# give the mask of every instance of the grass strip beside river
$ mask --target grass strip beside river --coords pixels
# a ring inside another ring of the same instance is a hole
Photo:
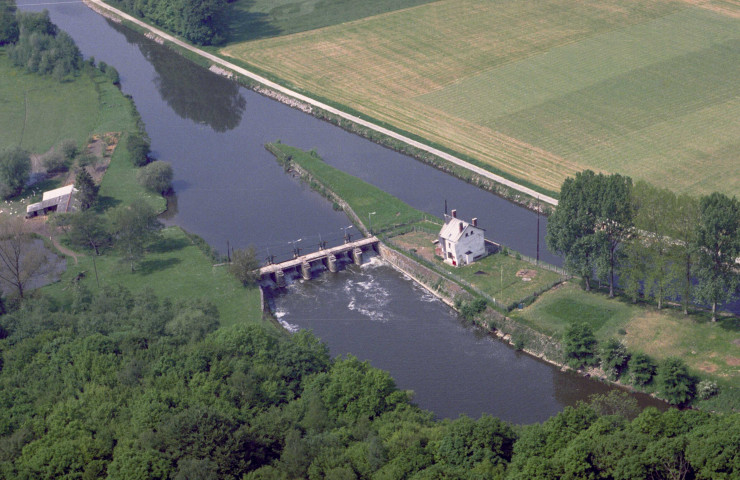
[[[308,152],[280,143],[276,142],[265,145],[267,149],[276,156],[277,160],[286,169],[290,168],[291,162],[308,172],[327,188],[347,203],[359,218],[363,225],[375,232],[382,231],[395,226],[416,222],[424,219],[427,215],[423,212],[412,207],[395,197],[374,186],[369,184],[358,178],[341,171],[327,164],[314,151]]]

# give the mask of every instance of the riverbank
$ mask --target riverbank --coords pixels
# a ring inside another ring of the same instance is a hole
[[[475,160],[454,155],[406,134],[393,131],[388,127],[365,119],[285,87],[274,81],[204,50],[193,46],[177,38],[99,0],[84,0],[97,12],[102,14],[108,18],[112,16],[133,26],[136,30],[149,32],[157,37],[157,42],[162,41],[180,51],[188,52],[188,58],[193,59],[193,54],[198,56],[197,62],[207,68],[215,64],[227,73],[237,74],[239,82],[258,92],[299,109],[307,111],[306,104],[311,107],[309,113],[352,132],[409,155],[466,181],[531,209],[538,209],[546,214],[550,211],[545,205],[556,206],[555,192],[540,192],[524,184],[487,170],[476,164]]]

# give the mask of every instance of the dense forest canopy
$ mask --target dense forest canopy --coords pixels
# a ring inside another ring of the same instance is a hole
[[[602,398],[594,404],[568,408],[543,424],[515,427],[489,416],[439,421],[409,402],[408,393],[398,390],[389,374],[353,357],[330,360],[327,347],[307,331],[290,336],[266,326],[248,325],[220,328],[218,310],[206,300],[172,303],[145,292],[135,293],[119,287],[106,287],[95,293],[76,286],[72,305],[60,306],[41,297],[0,318],[0,409],[0,478],[24,478],[255,478],[666,478],[684,471],[686,478],[735,478],[740,472],[740,414],[720,415],[691,411],[647,409],[636,417],[627,398]]]

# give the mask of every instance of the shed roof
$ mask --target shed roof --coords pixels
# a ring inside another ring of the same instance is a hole
[[[55,198],[64,196],[69,195],[74,192],[74,183],[69,185],[52,190],[44,192],[43,194],[42,201],[46,201]]]

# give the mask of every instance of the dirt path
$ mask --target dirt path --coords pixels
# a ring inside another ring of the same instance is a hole
[[[56,236],[49,236],[53,244],[60,252],[66,256],[71,257],[74,259],[75,264],[78,264],[78,256],[82,256],[76,253],[60,244]]]
[[[24,220],[29,228],[29,230],[45,238],[49,238],[53,245],[63,254],[74,259],[75,264],[78,264],[78,257],[84,256],[65,247],[59,242],[58,237],[59,236],[58,232],[53,229],[48,225],[46,217],[36,217]]]
[[[257,82],[273,90],[284,94],[380,133],[432,154],[484,177],[555,206],[559,204],[557,200],[483,169],[447,153],[342,111],[282,86],[263,77],[202,50],[187,43],[132,16],[110,6],[99,0],[86,0],[86,2],[91,3],[104,10],[127,20],[176,45],[199,55],[218,65],[225,67]]]

